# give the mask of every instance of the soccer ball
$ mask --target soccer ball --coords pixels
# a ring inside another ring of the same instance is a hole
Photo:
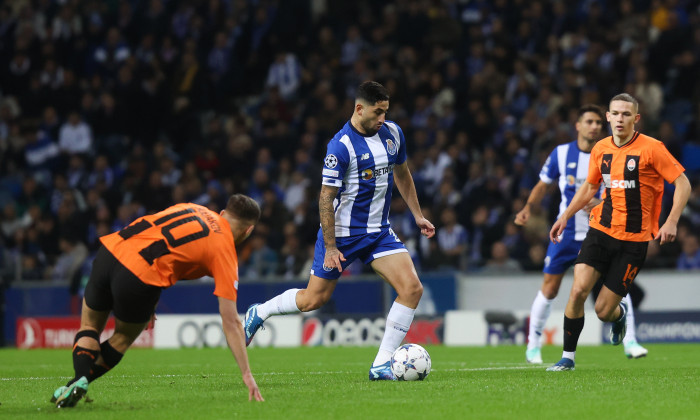
[[[396,379],[400,381],[409,381],[422,380],[426,378],[430,372],[431,368],[431,359],[427,351],[419,345],[415,344],[405,344],[396,349],[391,358],[391,369]]]

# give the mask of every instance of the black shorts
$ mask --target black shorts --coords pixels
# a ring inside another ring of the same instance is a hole
[[[601,273],[602,284],[615,293],[623,297],[628,294],[632,284],[642,267],[647,254],[648,242],[637,242],[618,240],[598,230],[591,228],[582,244],[580,252],[575,264],[582,263],[591,266]]]
[[[148,322],[154,312],[162,291],[161,287],[149,285],[144,283],[116,259],[105,247],[101,246],[97,252],[93,265],[90,278],[85,289],[85,301],[88,307],[97,311],[113,311],[116,318],[124,322],[133,323],[143,323]]]

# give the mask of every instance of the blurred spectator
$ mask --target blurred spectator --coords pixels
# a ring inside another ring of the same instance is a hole
[[[546,255],[546,247],[540,243],[535,243],[529,247],[526,259],[521,262],[521,265],[524,271],[533,272],[541,272],[544,267],[544,263]]]
[[[640,113],[653,124],[657,123],[664,104],[663,99],[663,92],[661,86],[653,80],[649,80],[648,71],[644,66],[638,66],[635,71],[633,95],[639,101]]]
[[[507,247],[503,242],[497,241],[491,246],[491,258],[486,262],[485,266],[481,269],[481,273],[488,274],[511,274],[523,271],[517,261],[511,258]]]
[[[291,100],[295,98],[298,89],[300,85],[301,77],[301,66],[295,54],[291,52],[280,51],[276,55],[275,60],[271,65],[268,71],[266,85],[268,88],[277,87],[280,93],[285,100]]]
[[[56,262],[50,269],[49,277],[54,281],[58,281],[63,282],[71,280],[84,262],[88,255],[88,250],[84,243],[72,236],[65,236],[59,239],[59,246],[61,253]]]
[[[284,241],[279,252],[279,257],[278,274],[284,278],[289,280],[299,278],[307,274],[302,270],[306,262],[307,253],[305,249],[301,244],[301,241],[297,231],[297,228],[294,222],[287,222],[284,226]]]
[[[27,227],[32,223],[31,216],[27,213],[23,215],[18,214],[15,202],[9,202],[3,207],[2,220],[0,223],[0,228],[4,237],[9,238],[13,237],[17,231]]]
[[[123,41],[121,33],[117,27],[112,27],[108,29],[105,42],[97,47],[92,58],[96,64],[96,69],[103,76],[109,79],[114,79],[121,64],[129,57],[131,53],[127,44]]]
[[[677,261],[677,269],[682,270],[695,270],[700,269],[700,241],[697,235],[690,234],[683,239],[681,244],[682,252]]]
[[[437,228],[437,239],[439,255],[440,253],[438,266],[466,269],[467,231],[462,225],[458,224],[456,214],[453,208],[447,207],[441,212],[441,226]]]
[[[25,142],[24,157],[27,163],[27,168],[30,172],[43,174],[49,173],[57,167],[58,163],[58,157],[60,153],[58,145],[43,131],[38,131],[30,126],[24,133]]]
[[[274,250],[267,246],[265,236],[259,233],[255,233],[248,239],[249,254],[243,265],[245,269],[243,277],[250,280],[257,280],[270,277],[276,274],[278,263],[278,255]]]
[[[83,154],[87,155],[91,154],[93,141],[91,128],[84,122],[78,112],[74,111],[69,114],[68,120],[61,126],[59,134],[59,143],[58,145],[60,150],[71,155],[76,154]]]

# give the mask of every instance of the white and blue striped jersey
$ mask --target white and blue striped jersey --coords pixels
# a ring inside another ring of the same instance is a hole
[[[404,134],[400,127],[393,122],[387,120],[374,136],[366,137],[355,129],[349,120],[329,143],[322,173],[322,184],[340,188],[334,204],[335,212],[335,237],[345,237],[376,232],[389,228],[389,214],[393,185],[393,169],[395,165],[403,164],[407,158]]]
[[[558,184],[561,194],[561,199],[558,218],[564,212],[578,189],[587,179],[590,154],[580,150],[576,140],[571,142],[557,146],[551,153],[542,168],[539,177],[545,183],[550,184],[558,179]],[[573,239],[579,241],[584,239],[589,228],[588,219],[589,214],[580,209],[569,221],[562,235],[563,239]],[[595,196],[600,199],[600,190]]]

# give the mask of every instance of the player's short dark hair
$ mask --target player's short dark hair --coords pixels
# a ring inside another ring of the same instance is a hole
[[[606,119],[604,110],[599,106],[594,104],[586,104],[582,106],[581,106],[578,111],[578,119],[580,119],[584,114],[588,112],[592,112],[598,115],[603,121]]]
[[[261,212],[260,208],[257,202],[248,196],[241,194],[234,194],[229,199],[226,208],[227,211],[234,215],[237,219],[256,224],[260,218]]]
[[[359,85],[356,94],[356,100],[361,100],[370,104],[370,105],[374,105],[378,102],[383,101],[388,101],[390,97],[388,90],[384,86],[377,82],[373,81],[365,81]]]
[[[622,94],[615,95],[610,101],[610,103],[614,101],[620,101],[629,102],[633,104],[635,108],[635,110],[638,110],[638,102],[632,95],[625,93],[620,93]]]

